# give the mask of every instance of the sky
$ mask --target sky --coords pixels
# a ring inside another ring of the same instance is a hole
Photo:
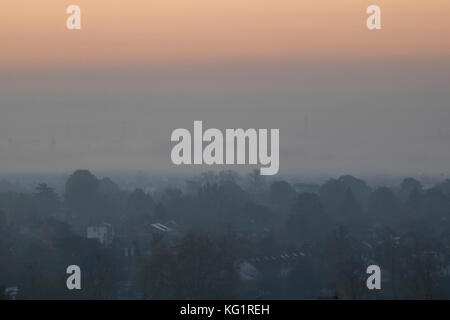
[[[280,128],[280,172],[342,174],[346,173],[401,174],[450,174],[450,36],[450,2],[443,0],[418,1],[414,0],[305,0],[152,1],[86,0],[3,0],[0,18],[0,172],[32,172],[71,171],[79,168],[112,170],[187,171],[170,163],[170,132],[177,128],[192,128],[194,120],[203,120],[205,127],[228,128]],[[79,4],[82,14],[82,30],[66,30],[66,7],[71,4]],[[382,30],[371,31],[366,28],[366,9],[371,3],[381,6]]]

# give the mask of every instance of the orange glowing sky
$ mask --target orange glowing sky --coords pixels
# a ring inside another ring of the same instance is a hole
[[[450,2],[446,0],[279,0],[189,0],[126,0],[39,0],[2,0],[0,15],[0,39],[2,46],[0,54],[0,68],[22,68],[51,66],[108,65],[120,66],[182,63],[188,61],[247,61],[315,58],[350,59],[354,57],[447,57],[450,52]],[[82,31],[69,31],[65,29],[66,7],[71,4],[78,4],[82,10]],[[365,10],[369,4],[378,4],[382,10],[382,31],[368,31],[365,26],[366,17]]]

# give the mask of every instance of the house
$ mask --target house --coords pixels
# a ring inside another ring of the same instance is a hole
[[[90,239],[96,239],[103,245],[107,246],[111,245],[114,237],[114,232],[113,227],[111,224],[105,223],[100,224],[102,225],[96,226],[88,226],[87,229],[87,238]]]
[[[9,299],[14,300],[15,300],[17,295],[18,295],[19,290],[17,286],[13,286],[15,287],[7,287],[4,291],[4,295],[8,297]]]
[[[261,276],[259,271],[254,265],[247,261],[242,261],[237,267],[237,269],[240,280],[245,281],[252,281],[256,280]]]
[[[183,232],[181,232],[180,227],[177,223],[173,221],[168,222],[164,224],[160,223],[154,223],[150,225],[150,231],[152,235],[153,240],[153,244],[157,244],[158,243],[162,240],[165,242],[171,242],[172,240],[177,239],[181,236]]]
[[[163,233],[171,232],[172,230],[171,228],[167,226],[160,223],[154,223],[150,225],[158,232]]]

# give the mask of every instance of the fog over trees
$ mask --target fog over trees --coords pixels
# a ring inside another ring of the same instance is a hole
[[[13,287],[15,299],[427,299],[450,298],[450,180],[442,180],[429,187],[414,177],[405,177],[398,185],[376,186],[349,174],[315,183],[288,176],[283,179],[262,176],[256,171],[241,175],[233,171],[207,172],[191,177],[179,177],[171,182],[150,178],[127,183],[115,178],[97,176],[87,170],[77,170],[65,178],[61,186],[39,181],[20,188],[4,179],[0,197],[0,299],[10,299]],[[82,270],[82,290],[68,290],[66,286],[66,267],[77,264]],[[382,274],[382,290],[367,290],[367,267],[374,264],[380,266]]]

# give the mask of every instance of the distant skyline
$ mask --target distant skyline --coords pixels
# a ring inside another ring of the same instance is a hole
[[[76,169],[189,172],[170,164],[170,133],[174,128],[191,127],[194,120],[202,120],[207,128],[280,128],[280,173],[311,174],[433,174],[450,176],[450,4],[447,0],[418,1],[414,0],[376,1],[382,10],[382,30],[370,31],[365,27],[365,9],[375,1],[346,0],[212,1],[107,1],[3,0],[0,16],[0,88],[0,172],[70,172]],[[66,6],[76,4],[82,8],[82,31],[65,30]]]

